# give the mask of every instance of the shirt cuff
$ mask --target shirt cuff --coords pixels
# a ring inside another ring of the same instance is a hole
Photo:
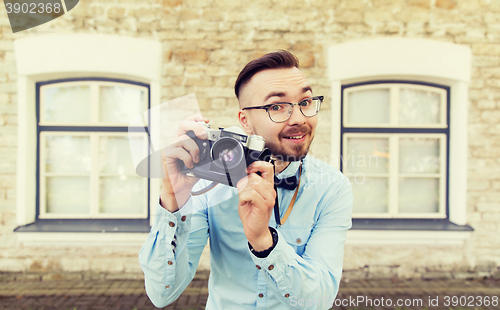
[[[287,285],[285,279],[285,270],[291,260],[293,261],[296,254],[293,248],[288,244],[279,230],[276,230],[278,237],[277,244],[267,257],[260,258],[252,254],[249,248],[250,255],[253,261],[256,265],[256,268],[265,273],[266,277],[275,283],[280,293],[286,298],[290,296],[289,294],[290,290]]]
[[[177,239],[177,244],[178,246],[183,243],[184,236],[188,235],[190,229],[192,204],[191,198],[186,202],[187,203],[175,212],[171,212],[167,210],[161,206],[159,200],[156,209],[156,213],[155,226],[159,232],[165,234],[165,239],[170,240],[169,243],[173,240],[175,235]]]
[[[274,228],[270,227],[269,228],[269,229],[271,233],[273,241],[273,243],[271,247],[263,251],[255,251],[251,244],[248,241],[248,245],[250,250],[252,254],[259,258],[264,258],[268,256],[270,252],[274,249],[276,245],[278,240],[278,236],[277,232]]]

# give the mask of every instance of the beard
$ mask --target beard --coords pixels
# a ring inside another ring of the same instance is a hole
[[[266,141],[265,147],[269,149],[274,157],[278,160],[286,162],[301,161],[307,154],[309,150],[311,144],[314,138],[314,135],[311,135],[311,140],[302,144],[290,145],[287,151],[279,142]],[[310,128],[309,127],[305,128],[297,129],[290,130],[280,135],[280,139],[285,139],[284,137],[300,132],[305,133],[308,135],[312,134]]]

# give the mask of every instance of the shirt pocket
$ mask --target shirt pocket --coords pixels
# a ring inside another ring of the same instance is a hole
[[[305,249],[306,244],[309,239],[311,232],[311,227],[304,228],[282,228],[278,229],[280,233],[284,238],[287,243],[292,246],[297,254],[302,255]]]

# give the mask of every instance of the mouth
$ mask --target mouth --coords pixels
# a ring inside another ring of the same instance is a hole
[[[283,137],[286,139],[293,139],[291,140],[298,139],[302,139],[305,135],[305,134],[303,135],[293,136]]]
[[[306,134],[300,134],[298,135],[284,136],[283,139],[285,139],[290,142],[295,143],[301,143],[305,140]]]

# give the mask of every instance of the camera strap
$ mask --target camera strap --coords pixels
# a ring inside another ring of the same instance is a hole
[[[299,174],[298,183],[293,196],[286,212],[285,213],[282,218],[280,218],[279,211],[279,200],[277,188],[278,188],[276,182],[274,184],[274,189],[276,193],[275,203],[274,208],[274,214],[277,225],[279,227],[285,223],[292,210],[297,197],[300,185],[300,180],[302,168],[302,162],[301,160],[299,167]],[[275,172],[274,160],[272,161],[273,167],[273,171]]]
[[[198,191],[192,191],[191,194],[192,196],[196,196],[201,195],[207,192],[213,188],[220,183],[213,181],[213,182],[209,184],[209,185],[202,189]]]

